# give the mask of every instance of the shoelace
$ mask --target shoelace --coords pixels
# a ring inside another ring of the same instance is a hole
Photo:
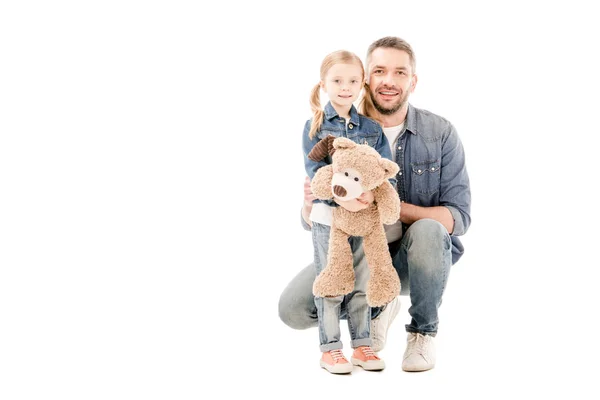
[[[411,341],[413,345],[412,347],[420,354],[423,355],[424,353],[424,347],[426,346],[427,338],[423,335],[417,333]]]
[[[367,357],[376,357],[371,347],[363,347],[362,350],[363,354]]]
[[[335,362],[337,362],[339,360],[344,358],[344,356],[341,350],[339,349],[335,350],[331,350],[330,353],[334,361]]]

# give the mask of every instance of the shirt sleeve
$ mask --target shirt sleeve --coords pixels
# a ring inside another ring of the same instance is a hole
[[[470,185],[465,162],[465,155],[463,147],[455,128],[450,124],[447,134],[442,143],[441,177],[440,178],[440,205],[448,208],[452,215],[454,220],[454,228],[451,234],[455,236],[463,235],[469,228],[471,221],[470,211],[471,201]]]
[[[328,164],[323,160],[318,161],[314,161],[308,158],[308,155],[313,148],[320,140],[316,135],[311,140],[309,137],[309,133],[311,125],[311,120],[308,120],[305,125],[302,137],[302,143],[305,169],[308,176],[312,180],[318,169]]]
[[[314,161],[308,158],[308,155],[313,148],[320,140],[316,134],[312,139],[309,138],[309,134],[312,120],[308,120],[305,124],[302,137],[302,142],[305,170],[311,181],[319,168],[327,165],[326,160]],[[316,200],[313,202],[322,202],[330,206],[335,207],[338,205],[332,200]]]

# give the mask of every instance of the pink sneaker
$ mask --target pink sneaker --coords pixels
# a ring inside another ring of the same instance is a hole
[[[351,373],[353,368],[352,364],[347,361],[341,350],[342,349],[338,349],[324,352],[320,361],[320,366],[325,369],[331,373],[336,374],[344,374]]]
[[[359,366],[368,371],[379,371],[384,369],[385,365],[384,361],[379,358],[373,351],[370,346],[362,346],[355,349],[353,354],[351,358],[352,364]]]

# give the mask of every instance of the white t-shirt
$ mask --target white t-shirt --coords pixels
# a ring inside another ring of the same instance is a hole
[[[309,218],[313,222],[315,222],[323,225],[330,226],[332,223],[333,207],[330,206],[324,203],[314,203]]]
[[[390,147],[392,155],[395,162],[396,148],[396,142],[402,131],[404,127],[404,121],[402,124],[392,127],[384,127],[383,130],[385,135],[388,140]],[[399,219],[397,222],[391,225],[384,225],[386,236],[388,243],[394,242],[402,237],[402,224]]]

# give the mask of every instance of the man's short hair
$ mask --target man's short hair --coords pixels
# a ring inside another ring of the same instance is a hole
[[[370,45],[367,52],[366,63],[368,69],[372,52],[378,48],[392,48],[406,52],[409,56],[411,66],[413,75],[416,71],[416,61],[413,49],[408,42],[398,37],[389,36],[377,40]]]

